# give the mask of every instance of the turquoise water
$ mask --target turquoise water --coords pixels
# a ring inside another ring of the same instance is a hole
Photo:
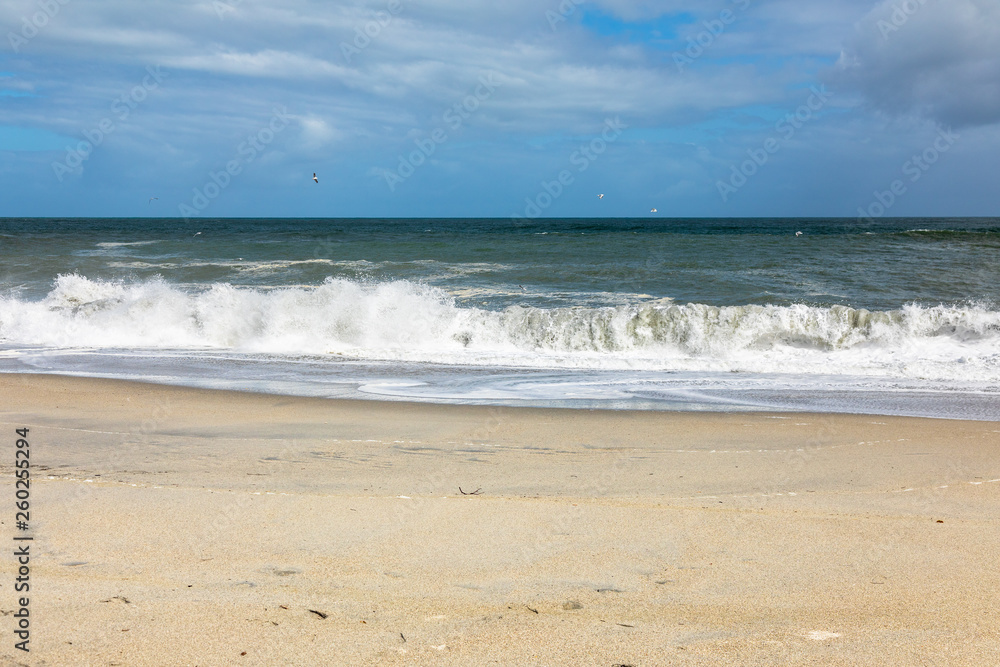
[[[854,220],[601,220],[330,220],[0,219],[0,370],[74,373],[305,394],[514,404],[705,409],[807,409],[1000,418],[996,395],[1000,374],[1000,219],[892,219],[866,225]]]

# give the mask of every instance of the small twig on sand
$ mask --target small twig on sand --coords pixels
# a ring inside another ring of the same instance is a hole
[[[310,609],[309,611],[314,614],[318,615],[321,619],[325,619],[328,618],[328,614],[315,610]]]

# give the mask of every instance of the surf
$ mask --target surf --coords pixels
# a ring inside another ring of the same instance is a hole
[[[540,307],[516,305],[494,310],[469,306],[444,289],[409,280],[369,281],[329,278],[319,285],[261,289],[220,283],[198,288],[180,286],[161,280],[103,280],[72,274],[59,276],[43,299],[29,300],[12,294],[0,299],[0,344],[6,347],[31,346],[60,350],[71,349],[223,350],[242,353],[477,365],[482,366],[745,372],[793,372],[1000,382],[1000,312],[985,305],[910,305],[887,311],[803,304],[718,306],[662,300],[603,307]]]

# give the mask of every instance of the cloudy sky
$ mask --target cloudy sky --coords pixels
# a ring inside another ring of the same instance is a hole
[[[472,0],[5,0],[0,6],[0,216],[279,216],[283,217],[650,216],[775,216],[960,216],[1000,215],[1000,2],[993,0],[507,0],[489,3]]]

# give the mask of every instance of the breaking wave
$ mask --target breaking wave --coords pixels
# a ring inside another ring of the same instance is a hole
[[[676,304],[666,301],[599,308],[544,308],[513,306],[500,311],[458,306],[453,296],[438,288],[408,281],[370,282],[330,279],[318,286],[262,290],[219,284],[197,291],[185,290],[161,280],[122,282],[94,280],[78,275],[61,275],[43,300],[27,301],[15,296],[0,298],[0,342],[5,346],[38,346],[61,349],[216,349],[270,355],[336,355],[340,358],[530,367],[732,371],[774,373],[848,374],[986,382],[1000,382],[1000,312],[976,305],[931,307],[911,305],[893,311],[872,311],[842,307]]]

